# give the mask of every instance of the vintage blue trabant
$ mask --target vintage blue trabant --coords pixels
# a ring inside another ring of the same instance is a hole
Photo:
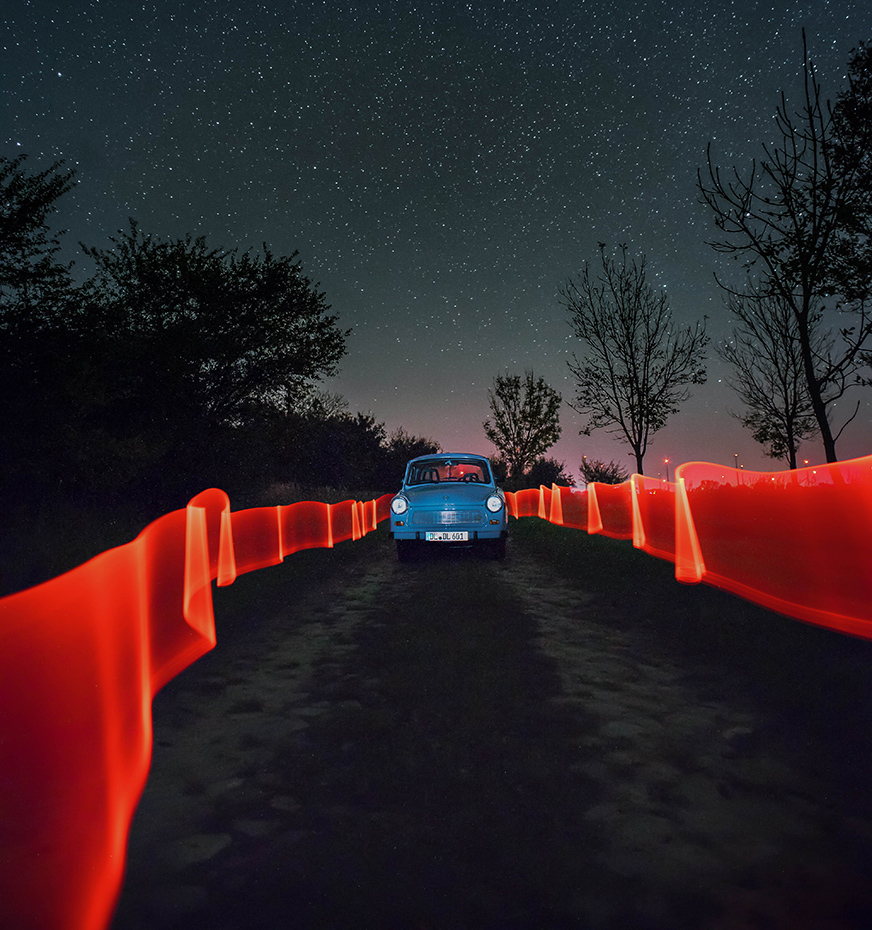
[[[398,558],[405,562],[416,549],[422,550],[426,547],[476,547],[498,559],[505,557],[508,518],[504,492],[496,484],[488,459],[484,456],[462,453],[440,454],[417,457],[408,462],[402,487],[390,503],[390,535],[396,541]]]

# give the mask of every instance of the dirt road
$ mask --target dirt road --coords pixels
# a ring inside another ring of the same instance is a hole
[[[131,833],[128,879],[112,930],[279,930],[393,930],[555,930],[566,927],[611,930],[872,927],[872,808],[866,787],[871,768],[865,676],[872,645],[787,621],[709,588],[677,586],[668,567],[619,543],[530,521],[517,522],[505,563],[450,555],[399,565],[383,530],[359,543],[293,556],[284,566],[247,576],[216,596],[219,646],[157,695],[153,771]]]

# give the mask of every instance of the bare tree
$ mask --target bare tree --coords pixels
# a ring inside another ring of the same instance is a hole
[[[494,380],[494,389],[488,392],[491,415],[483,424],[486,436],[500,452],[508,465],[511,478],[518,478],[557,441],[561,434],[559,422],[559,410],[562,399],[559,393],[546,384],[542,377],[535,378],[533,371],[527,371],[523,377],[516,375],[497,376]]]
[[[763,145],[764,156],[744,178],[736,168],[725,175],[713,165],[710,145],[707,154],[707,181],[699,175],[700,200],[711,209],[722,238],[709,244],[718,252],[743,258],[746,270],[755,274],[759,297],[783,302],[792,309],[809,400],[819,428],[828,462],[836,461],[836,440],[827,409],[854,382],[863,360],[861,351],[872,333],[872,315],[867,288],[858,288],[857,262],[862,258],[863,242],[851,224],[862,202],[868,203],[868,191],[863,192],[863,158],[837,152],[833,113],[824,102],[803,34],[804,64],[804,103],[796,114],[790,114],[784,94],[776,118],[777,142]],[[825,299],[830,298],[833,312],[843,315],[838,340],[832,332],[817,352],[812,335],[826,313]],[[740,292],[718,281],[733,295]]]
[[[842,251],[846,257],[841,269],[847,280],[843,281],[842,290],[854,299],[868,299],[872,290],[872,44],[862,43],[858,49],[853,50],[849,66],[849,87],[838,97],[833,113],[835,143],[833,153],[836,166],[843,171],[853,167],[856,172],[855,197],[845,218],[847,227],[846,244]],[[872,351],[866,350],[862,355],[866,365],[872,367]],[[865,384],[872,385],[872,379],[868,375],[862,379]]]
[[[845,230],[841,238],[843,260],[836,269],[841,291],[853,299],[868,299],[872,290],[872,44],[863,44],[853,51],[849,66],[849,87],[839,95],[833,110],[833,158],[837,171],[843,174],[852,173],[854,180],[851,199],[843,218]]]
[[[657,291],[647,282],[645,258],[629,261],[626,246],[621,247],[619,260],[607,255],[604,244],[600,243],[601,273],[595,274],[586,262],[578,284],[571,280],[561,293],[575,335],[586,344],[586,353],[580,361],[574,353],[569,367],[577,382],[577,395],[570,407],[589,418],[580,432],[585,435],[602,427],[626,440],[634,452],[637,472],[641,474],[650,436],[661,428],[689,395],[687,385],[704,383],[706,376],[704,365],[707,337],[704,323],[685,328],[675,327],[665,291]]]
[[[800,443],[818,431],[805,379],[796,322],[791,306],[776,296],[730,295],[727,305],[736,322],[731,339],[718,347],[718,354],[733,367],[734,377],[728,382],[746,407],[745,413],[735,415],[772,458],[785,458],[791,470],[797,467],[796,454]],[[820,351],[819,314],[812,316],[812,344]]]

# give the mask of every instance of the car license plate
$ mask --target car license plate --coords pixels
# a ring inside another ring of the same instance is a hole
[[[426,532],[426,541],[442,541],[449,542],[468,541],[468,532],[464,531],[440,531],[436,532]]]

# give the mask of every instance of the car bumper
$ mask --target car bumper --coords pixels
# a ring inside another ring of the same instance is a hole
[[[480,541],[501,539],[507,535],[507,530],[504,526],[480,527],[473,529],[467,529],[463,527],[452,526],[449,531],[459,531],[467,533],[467,539],[456,541],[436,541],[431,543],[435,545],[448,546],[468,546]],[[427,542],[427,532],[446,532],[447,527],[435,525],[431,527],[425,526],[391,528],[389,536],[396,540],[407,540]]]

